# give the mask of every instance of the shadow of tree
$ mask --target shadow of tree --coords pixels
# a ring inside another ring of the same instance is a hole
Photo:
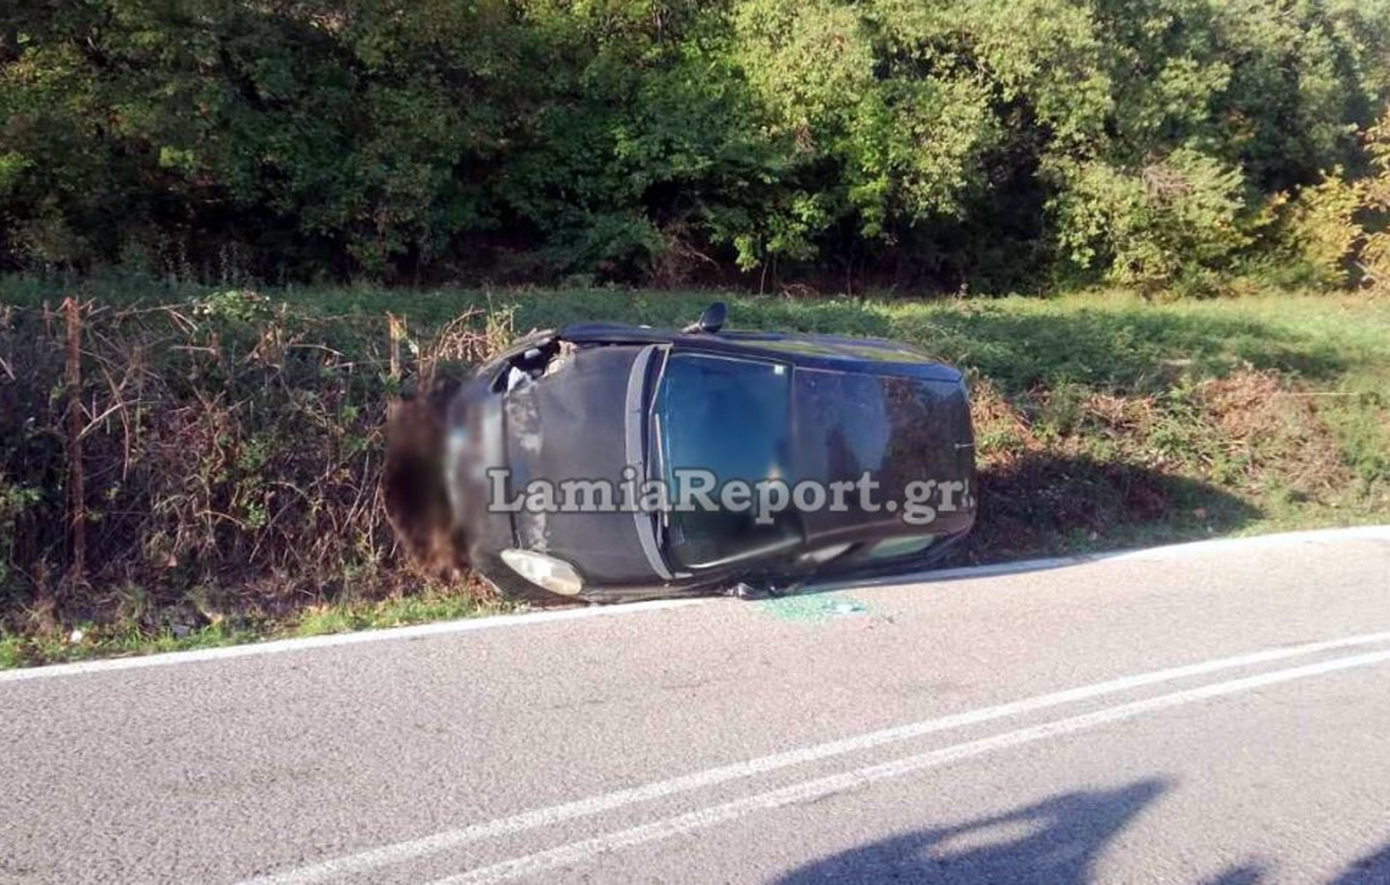
[[[975,528],[955,558],[959,562],[1001,561],[1020,556],[1088,548],[1090,533],[1105,537],[1102,546],[1194,540],[1231,532],[1262,515],[1258,508],[1216,485],[1122,461],[1103,462],[1089,457],[1039,451],[1008,464],[984,467],[979,474],[979,511]]]
[[[1004,882],[1046,885],[1082,885],[1090,881],[1093,865],[1108,843],[1169,788],[1162,779],[1146,779],[1113,790],[1079,791],[1058,795],[1043,802],[995,816],[902,834],[802,866],[778,880],[781,885],[808,885],[828,882]]]
[[[1372,854],[1363,857],[1352,863],[1331,885],[1385,885],[1390,882],[1390,841]]]
[[[1171,788],[1168,780],[1151,777],[1111,790],[1072,791],[1003,814],[900,834],[803,865],[777,879],[777,885],[821,885],[826,882],[1012,883],[1023,885],[1086,885],[1093,881],[1095,862],[1120,832]],[[1387,885],[1390,881],[1390,845],[1390,841],[1376,851],[1354,861],[1327,885]],[[1202,885],[1261,885],[1270,869],[1260,861],[1235,865],[1211,878],[1201,879]]]

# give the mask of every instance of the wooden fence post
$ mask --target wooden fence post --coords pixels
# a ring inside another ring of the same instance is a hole
[[[81,341],[82,329],[80,304],[70,295],[62,303],[66,329],[65,368],[65,383],[68,395],[67,414],[68,505],[70,553],[69,585],[76,585],[86,581],[86,530],[87,514],[85,498],[81,434],[82,430],[81,407]]]
[[[404,335],[404,325],[401,319],[387,311],[387,316],[389,348],[389,368],[390,376],[393,380],[400,381],[402,370],[400,359],[400,343]]]

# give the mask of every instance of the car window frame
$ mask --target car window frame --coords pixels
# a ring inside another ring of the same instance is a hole
[[[657,414],[658,395],[665,378],[667,366],[674,355],[693,354],[706,358],[763,365],[780,366],[787,376],[787,408],[788,438],[793,440],[797,425],[796,413],[795,376],[797,365],[791,360],[763,353],[732,352],[727,347],[703,348],[690,341],[675,341],[661,347],[660,363],[647,396],[646,477],[666,481],[665,456],[656,441],[657,434],[665,433]],[[653,528],[657,533],[657,544],[663,558],[673,573],[680,577],[688,577],[694,574],[706,575],[736,571],[742,566],[759,563],[795,553],[807,544],[805,525],[797,518],[796,534],[784,543],[761,545],[745,553],[719,559],[700,565],[691,565],[684,562],[674,553],[670,536],[670,514],[664,511],[653,515]],[[718,342],[717,335],[710,339]]]

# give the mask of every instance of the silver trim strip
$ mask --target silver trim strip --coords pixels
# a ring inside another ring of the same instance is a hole
[[[635,359],[629,376],[625,404],[625,446],[626,463],[638,469],[638,483],[646,478],[646,460],[643,456],[643,429],[645,421],[642,399],[643,389],[649,365],[660,345],[651,345],[642,349]],[[672,580],[672,575],[661,556],[651,524],[652,515],[635,508],[632,515],[636,526],[638,539],[650,567],[664,581]]]

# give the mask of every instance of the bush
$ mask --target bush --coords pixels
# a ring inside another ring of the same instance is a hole
[[[1281,193],[1271,200],[1268,210],[1272,215],[1271,248],[1253,263],[1258,274],[1267,280],[1280,286],[1329,289],[1344,286],[1350,282],[1352,267],[1351,258],[1365,235],[1355,216],[1361,208],[1362,190],[1345,180],[1339,168],[1314,185],[1304,188],[1292,199]]]
[[[94,616],[119,588],[139,588],[152,609],[186,605],[211,620],[227,607],[227,593],[269,612],[353,593],[379,596],[416,574],[400,552],[386,517],[381,482],[388,404],[403,387],[429,381],[453,360],[476,360],[488,349],[488,328],[480,313],[469,314],[429,339],[415,342],[402,324],[382,318],[330,319],[299,313],[247,291],[231,291],[161,308],[71,305],[81,342],[71,340],[63,311],[7,307],[0,322],[0,597],[15,603],[0,609],[0,625],[26,607],[45,606],[63,617]]]
[[[1363,212],[1368,230],[1358,257],[1358,266],[1366,283],[1373,289],[1383,292],[1390,292],[1390,111],[1366,134],[1367,150],[1372,162],[1372,174],[1361,182]]]
[[[1057,238],[1079,268],[1099,270],[1109,281],[1150,291],[1177,283],[1195,289],[1209,288],[1214,277],[1230,268],[1237,253],[1251,241],[1244,229],[1243,181],[1240,172],[1198,152],[1183,148],[1164,158],[1131,170],[1120,170],[1101,163],[1073,164],[1062,162],[1052,166],[1062,194],[1050,204],[1057,221]]]
[[[1389,95],[1390,8],[1377,3],[1254,1],[1234,16],[1212,0],[1118,3],[1111,0],[951,0],[941,3],[821,0],[677,0],[306,3],[220,0],[88,0],[82,3],[7,3],[0,21],[0,268],[84,270],[127,261],[159,274],[206,280],[356,278],[409,282],[438,277],[679,281],[698,269],[911,282],[947,287],[1039,279],[1076,266],[1149,287],[1224,273],[1243,246],[1238,222],[1279,193],[1306,190],[1329,168],[1360,174],[1368,159],[1352,134],[1371,123]]]

